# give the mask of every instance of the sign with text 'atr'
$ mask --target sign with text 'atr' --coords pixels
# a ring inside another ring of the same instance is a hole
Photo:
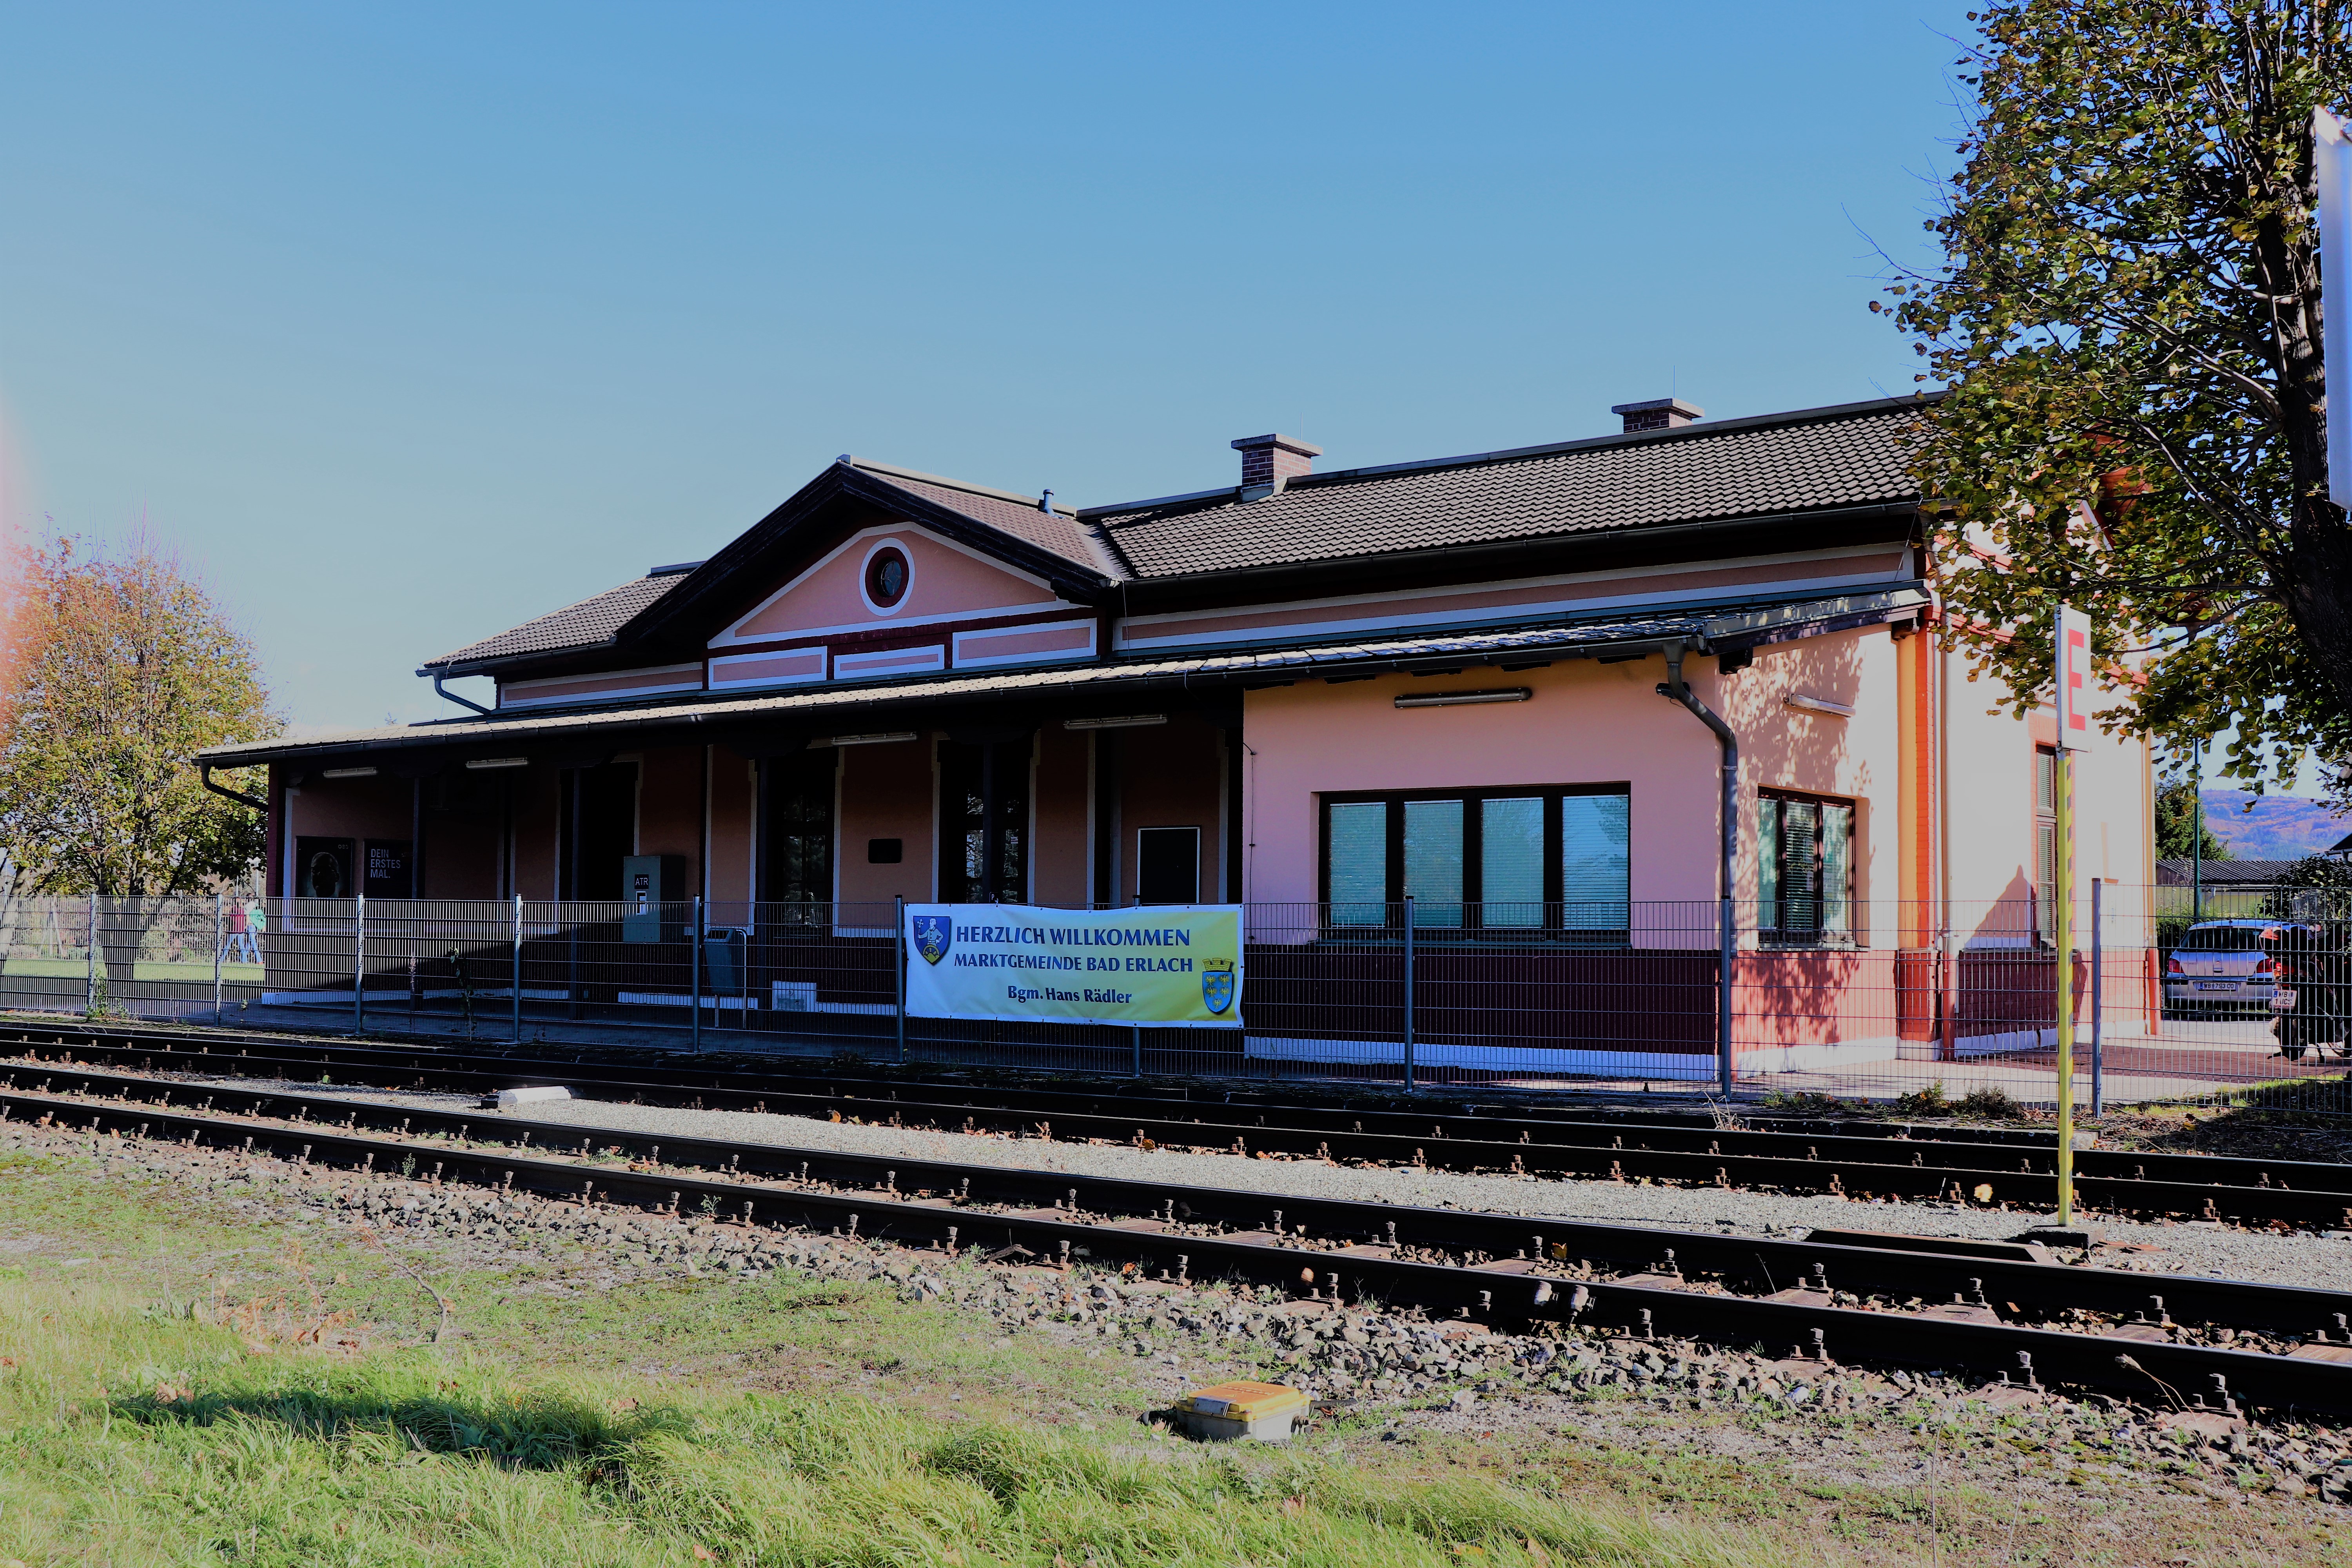
[[[2089,746],[2098,734],[2092,721],[2092,703],[2095,694],[2092,658],[2092,622],[2088,614],[2062,605],[2057,612],[2055,633],[2057,746],[2072,751]]]
[[[988,1021],[1077,1021],[1155,1026],[1238,1027],[1242,1005],[1242,912],[1239,906],[1150,906],[1103,911],[1078,911],[1000,904],[908,906],[906,1005],[909,1016]]]

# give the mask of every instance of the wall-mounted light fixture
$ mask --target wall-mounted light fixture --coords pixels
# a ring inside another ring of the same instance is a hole
[[[1790,710],[1843,719],[1852,717],[1854,710],[1852,706],[1825,699],[1801,693],[1791,693],[1784,696],[1782,704]]]
[[[1394,706],[1399,709],[1410,709],[1447,706],[1520,702],[1529,700],[1532,695],[1531,689],[1524,687],[1400,695],[1394,698]]]
[[[470,770],[487,770],[518,768],[529,766],[529,759],[525,757],[496,757],[490,758],[469,759],[464,765]]]
[[[813,748],[849,746],[866,744],[910,742],[919,738],[915,731],[896,731],[831,736],[826,738],[812,739],[809,744]]]
[[[320,776],[326,779],[349,779],[375,777],[379,770],[372,765],[342,768],[331,768],[323,770]]]
[[[1166,714],[1133,714],[1118,716],[1075,718],[1064,721],[1065,729],[1074,731],[1124,728],[1160,725],[1168,722]]]

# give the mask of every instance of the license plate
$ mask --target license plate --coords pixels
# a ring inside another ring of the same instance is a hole
[[[2289,1012],[2294,1009],[2298,1002],[2298,994],[2291,990],[2281,990],[2273,994],[2271,1003],[2273,1011]]]
[[[2236,991],[2240,983],[2233,981],[2198,981],[2193,984],[2193,989],[2200,991]]]

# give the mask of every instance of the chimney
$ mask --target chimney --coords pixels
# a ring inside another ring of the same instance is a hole
[[[1243,455],[1242,498],[1251,501],[1281,492],[1289,479],[1309,474],[1313,458],[1321,455],[1322,448],[1277,433],[1235,439],[1230,445]]]
[[[1703,416],[1703,409],[1676,398],[1669,398],[1612,405],[1611,412],[1622,416],[1624,434],[1683,426]]]

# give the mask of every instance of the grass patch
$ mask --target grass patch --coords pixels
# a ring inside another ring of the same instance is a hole
[[[1305,1454],[1115,1441],[997,1423],[951,1425],[869,1400],[729,1393],[583,1372],[536,1376],[413,1348],[338,1356],[285,1342],[257,1346],[231,1325],[153,1307],[115,1290],[17,1278],[0,1286],[0,1553],[27,1561],[102,1561],[113,1564],[662,1563],[698,1561],[805,1564],[1142,1563],[1725,1564],[1783,1561],[1760,1544],[1478,1477],[1400,1481]]]

